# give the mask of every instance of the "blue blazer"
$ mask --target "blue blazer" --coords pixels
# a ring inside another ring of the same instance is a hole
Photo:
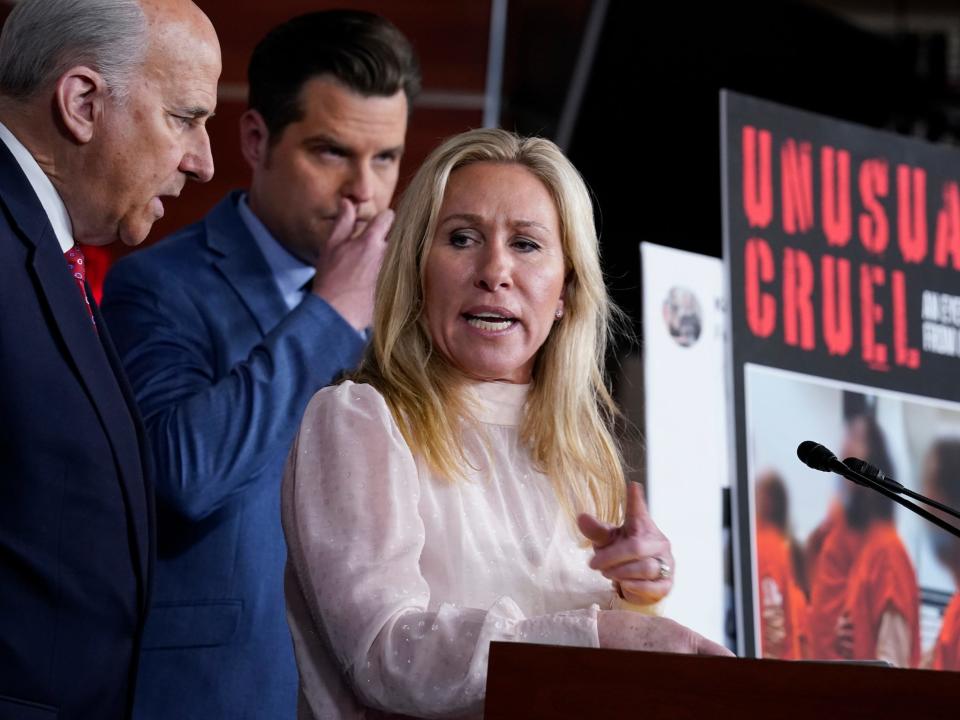
[[[98,333],[93,330],[86,308],[46,214],[21,169],[4,144],[0,143],[0,434],[0,718],[36,719],[128,718],[130,711],[140,638],[147,609],[152,557],[152,490],[148,487],[143,459],[148,457],[134,401],[102,317],[94,305]]]
[[[325,302],[312,294],[289,312],[263,256],[237,212],[238,192],[223,199],[202,221],[118,262],[107,276],[102,306],[133,386],[153,448],[157,468],[158,558],[154,598],[145,633],[135,709],[136,718],[295,718],[297,675],[283,597],[284,541],[280,521],[280,485],[285,459],[308,399],[338,373],[356,365],[364,348],[361,336]]]

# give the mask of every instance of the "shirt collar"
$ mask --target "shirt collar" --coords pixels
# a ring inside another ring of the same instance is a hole
[[[288,308],[292,310],[304,297],[304,285],[311,280],[315,273],[315,268],[296,257],[280,244],[257,216],[253,212],[249,206],[247,193],[242,193],[237,205],[239,216],[251,234],[264,257],[270,269],[275,282]]]
[[[74,246],[71,220],[62,199],[47,175],[43,171],[30,152],[2,122],[0,122],[0,139],[10,151],[28,180],[43,208],[56,236],[64,254]]]
[[[469,381],[466,387],[468,395],[472,400],[474,416],[478,421],[488,424],[511,426],[517,426],[521,424],[526,403],[531,386],[530,384],[517,384],[506,382],[495,382]]]

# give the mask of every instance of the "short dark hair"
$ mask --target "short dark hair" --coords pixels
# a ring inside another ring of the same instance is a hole
[[[300,92],[305,82],[317,76],[330,75],[349,89],[364,96],[391,96],[402,89],[411,105],[420,88],[420,69],[414,50],[405,36],[391,23],[381,16],[366,12],[346,10],[330,10],[300,15],[272,29],[255,48],[248,68],[249,107],[259,112],[268,128],[271,144],[279,138],[286,126],[302,118]]]

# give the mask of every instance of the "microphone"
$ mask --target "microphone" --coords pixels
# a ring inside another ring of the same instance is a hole
[[[799,459],[811,468],[822,471],[830,471],[834,469],[835,464],[839,462],[835,454],[823,445],[810,440],[806,440],[801,442],[797,449],[797,454]]]
[[[960,512],[950,507],[909,489],[885,474],[883,470],[859,458],[852,457],[844,460],[844,464],[852,470],[874,480],[891,491],[900,494],[906,495],[922,503],[936,508],[960,520]]]
[[[952,516],[960,518],[960,513],[950,508],[911,491],[885,475],[881,470],[857,458],[850,458],[845,462],[840,462],[834,453],[824,446],[813,441],[807,440],[800,443],[797,449],[798,458],[811,468],[826,472],[834,472],[855,483],[872,489],[876,491],[954,535],[960,538],[960,529],[948,523],[912,502],[900,496],[901,492],[929,505],[933,506]],[[852,462],[853,466],[846,464]]]
[[[911,494],[902,484],[889,477],[879,468],[859,458],[853,457],[848,457],[842,463],[855,472],[870,478],[882,485],[893,492]]]
[[[866,482],[859,476],[857,471],[851,472],[850,468],[840,462],[833,452],[823,445],[810,440],[806,440],[800,443],[797,449],[797,456],[803,463],[814,469],[825,472],[834,472],[857,484],[867,486]]]

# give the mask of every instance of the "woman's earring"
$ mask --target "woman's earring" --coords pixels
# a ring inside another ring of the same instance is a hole
[[[555,318],[558,320],[562,318],[563,316],[563,309],[558,307],[555,313]]]

